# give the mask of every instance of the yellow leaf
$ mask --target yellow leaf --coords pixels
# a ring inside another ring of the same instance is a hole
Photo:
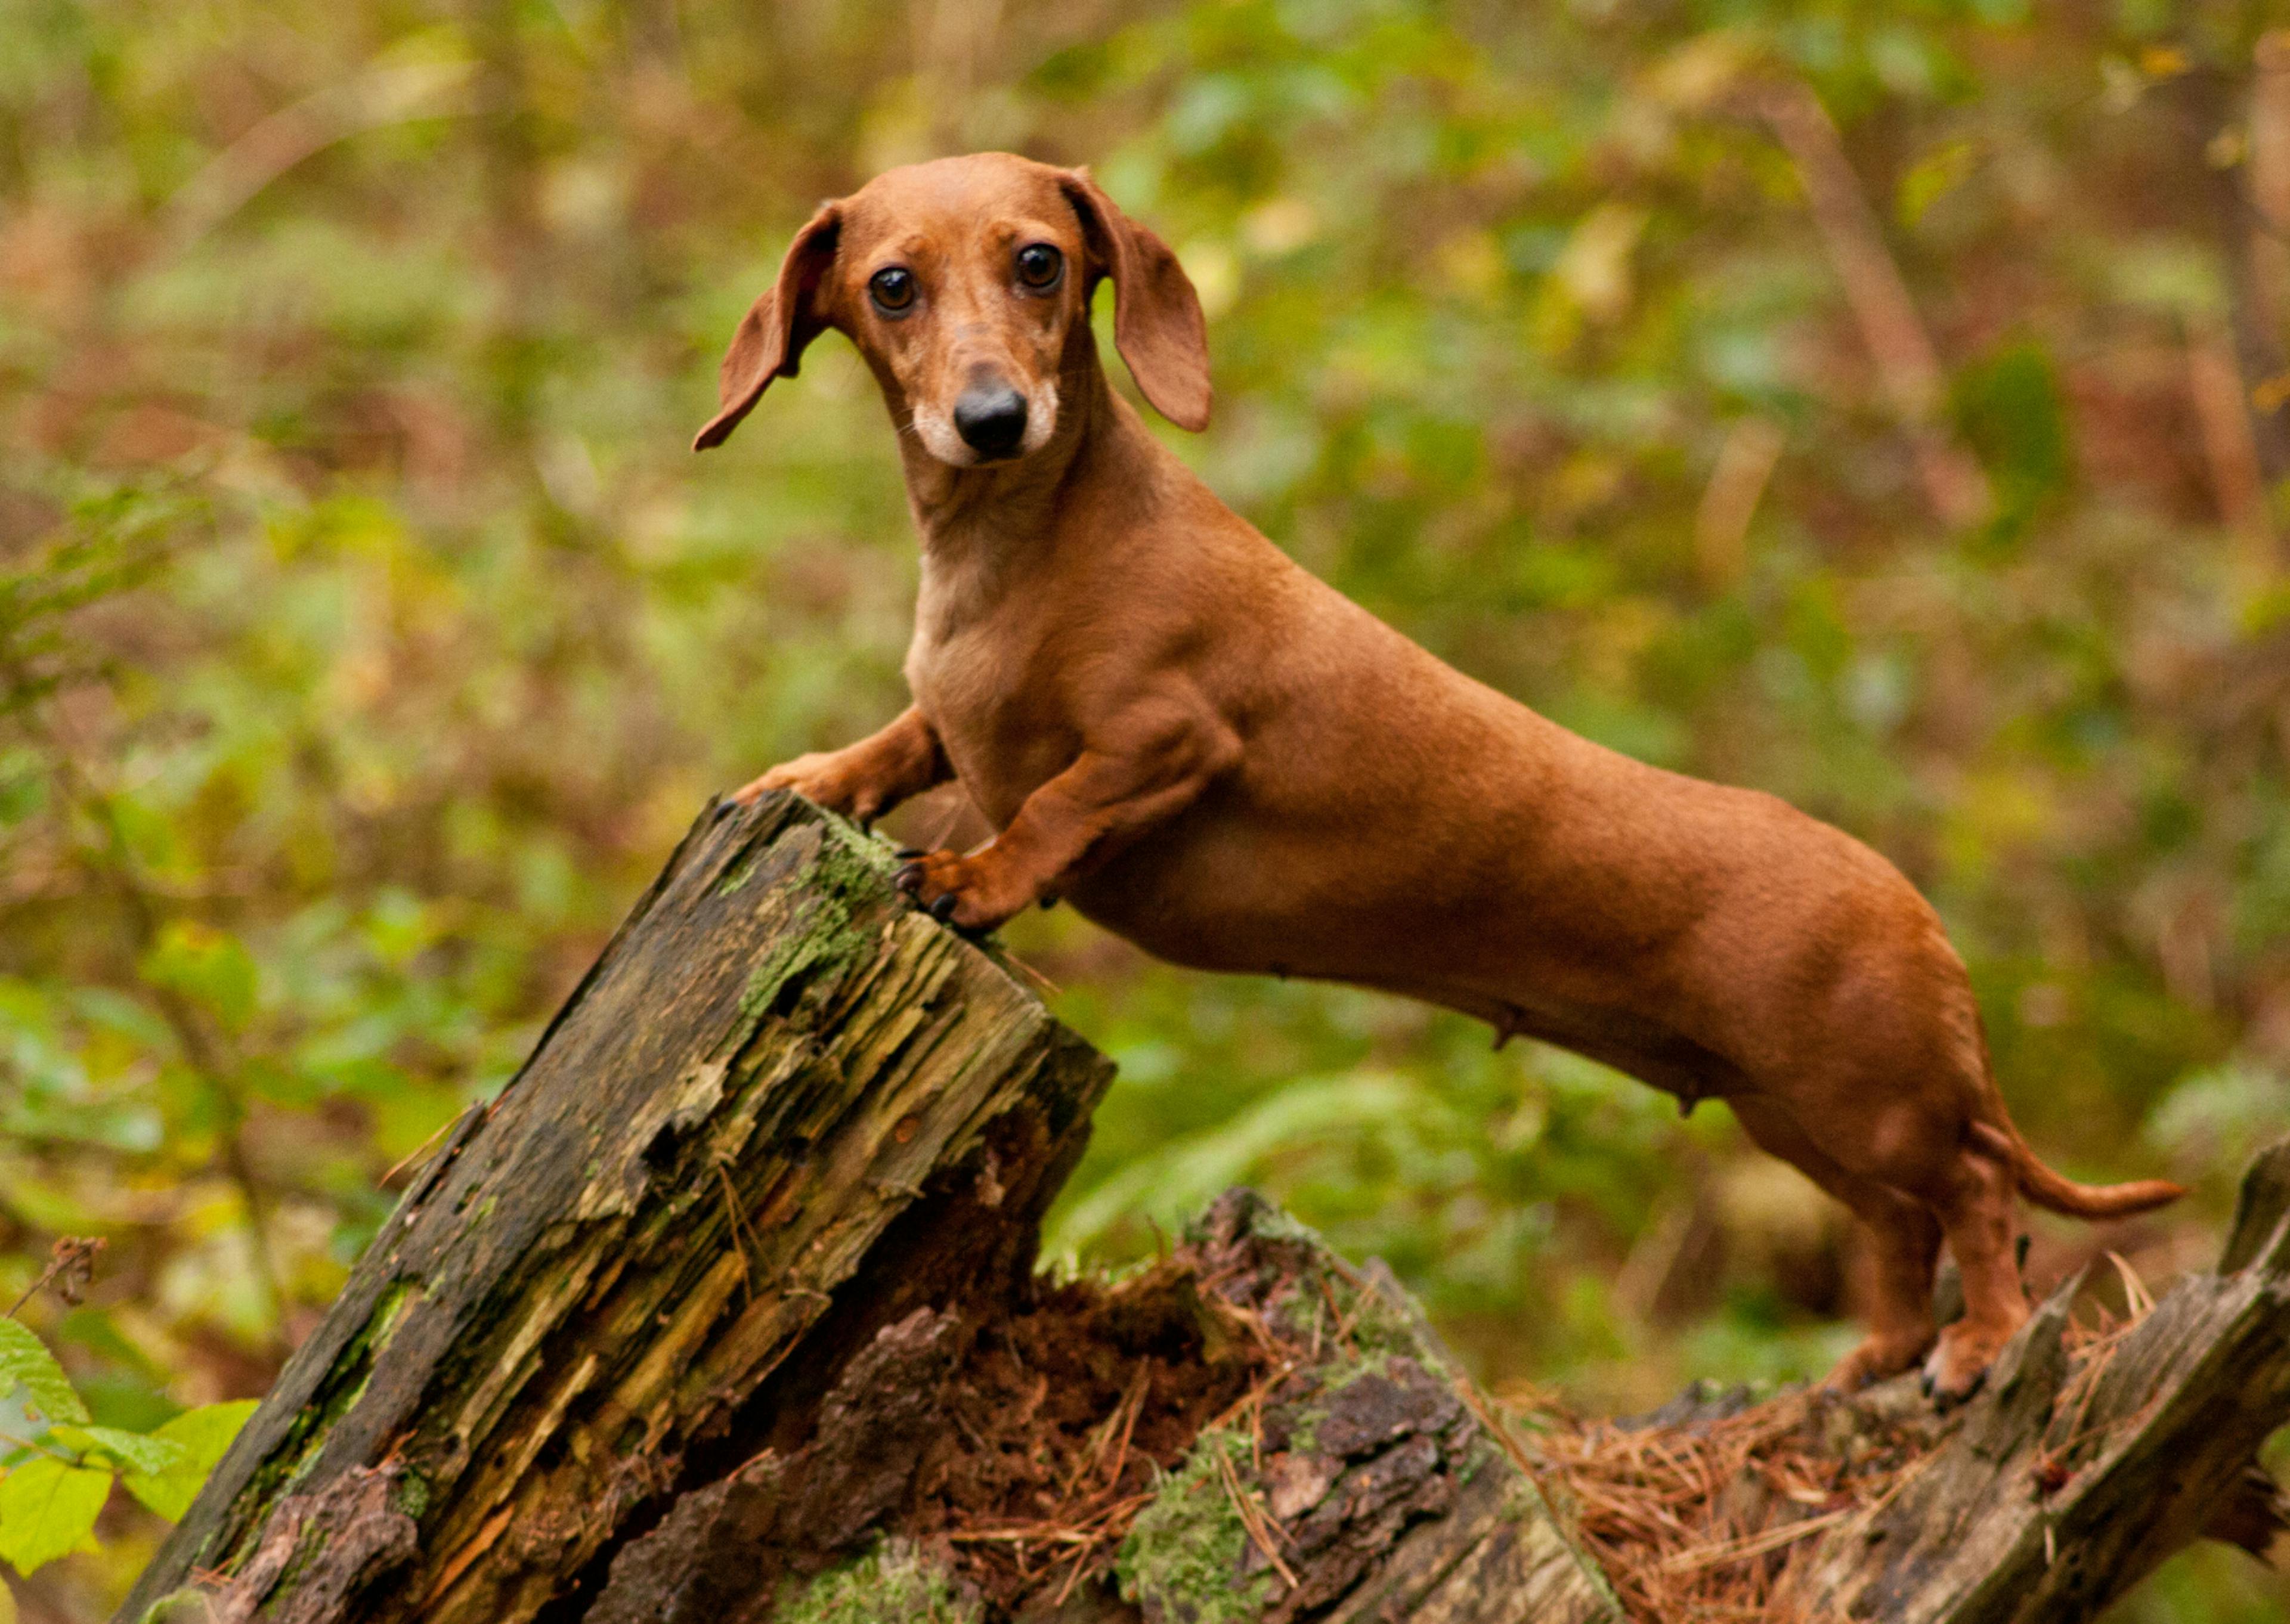
[[[1644,208],[1609,201],[1592,209],[1576,228],[1553,267],[1553,276],[1587,317],[1603,323],[1613,321],[1627,312],[1632,295],[1631,257],[1649,216]]]
[[[2187,55],[2181,48],[2169,45],[2151,45],[2141,50],[2138,61],[2141,71],[2150,78],[2158,80],[2174,77],[2188,71],[2190,64]]]

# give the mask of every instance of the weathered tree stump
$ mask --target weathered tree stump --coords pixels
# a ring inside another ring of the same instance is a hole
[[[996,956],[909,911],[888,884],[888,847],[802,802],[779,797],[703,816],[498,1103],[457,1124],[119,1615],[150,1620],[770,1624],[1370,1624],[1852,1617],[1926,1624],[2079,1620],[2204,1532],[2262,1548],[2281,1522],[2254,1451],[2290,1414],[2290,1146],[2255,1166],[2221,1271],[2183,1281],[2134,1324],[2071,1327],[2067,1292],[2046,1304],[1971,1405],[1941,1419],[1906,1382],[1857,1396],[1684,1402],[1637,1424],[1501,1414],[1474,1392],[1387,1270],[1353,1268],[1254,1196],[1229,1195],[1157,1265],[1117,1282],[1050,1282],[1032,1272],[1039,1218],[1077,1156],[1110,1068],[1049,1015]]]
[[[909,910],[887,883],[888,850],[810,806],[782,796],[749,811],[714,806],[693,829],[497,1103],[467,1116],[421,1172],[319,1330],[303,1345],[122,1612],[137,1620],[170,1595],[191,1594],[224,1618],[423,1620],[431,1624],[505,1624],[564,1610],[600,1586],[613,1553],[684,1491],[724,1476],[765,1444],[803,1436],[850,1356],[915,1309],[1029,1276],[1039,1215],[1079,1154],[1110,1066],[1052,1018],[997,961]]]

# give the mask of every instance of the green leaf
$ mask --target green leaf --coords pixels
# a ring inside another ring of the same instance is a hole
[[[1917,227],[1932,206],[1966,179],[1979,164],[1979,148],[1970,140],[1958,140],[1943,143],[1916,162],[1901,180],[1896,195],[1896,212],[1901,223],[1910,228]]]
[[[92,1530],[107,1500],[113,1480],[109,1472],[69,1465],[51,1456],[40,1456],[12,1469],[0,1483],[0,1557],[27,1576],[52,1560],[92,1544]]]
[[[172,1046],[174,1038],[164,1018],[144,1004],[116,989],[94,986],[76,986],[68,989],[73,1010],[91,1027],[116,1035],[155,1052],[164,1052]]]
[[[89,1412],[52,1355],[34,1333],[14,1320],[0,1319],[0,1396],[20,1382],[45,1420],[84,1423],[90,1420]]]
[[[122,1468],[142,1475],[162,1475],[185,1462],[189,1452],[183,1444],[158,1436],[100,1426],[60,1426],[51,1430],[52,1441],[85,1454],[95,1451],[112,1457]]]
[[[150,984],[172,989],[201,1004],[229,1031],[242,1031],[254,1014],[259,989],[258,968],[244,945],[228,932],[196,922],[179,920],[170,924],[141,965],[142,975]]]
[[[175,1464],[160,1472],[131,1471],[124,1479],[125,1488],[142,1504],[168,1520],[179,1522],[243,1425],[258,1406],[256,1401],[245,1400],[205,1405],[188,1411],[160,1427],[151,1436],[180,1446],[183,1455]]]
[[[308,1074],[265,1056],[250,1056],[240,1067],[236,1079],[245,1092],[260,1099],[293,1108],[307,1108],[318,1101],[324,1092],[322,1083]]]
[[[1998,482],[2006,500],[2022,508],[2066,489],[2074,476],[2074,454],[2062,388],[2048,350],[2032,340],[2010,342],[1964,368],[1951,386],[1952,403],[1960,428]]]

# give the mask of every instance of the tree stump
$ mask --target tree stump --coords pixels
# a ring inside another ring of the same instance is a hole
[[[704,814],[494,1107],[468,1113],[441,1147],[118,1616],[123,1624],[160,1620],[767,1624],[1471,1624],[1846,1617],[1926,1623],[2086,1619],[2174,1549],[2205,1532],[2262,1548],[2282,1523],[2254,1452],[2290,1415],[2290,1145],[2261,1158],[2219,1272],[2185,1280],[2131,1324],[2078,1327],[2065,1291],[2043,1307],[1969,1406],[1939,1418],[1907,1380],[1861,1395],[1695,1396],[1632,1424],[1501,1412],[1475,1391],[1388,1270],[1352,1265],[1247,1191],[1229,1194],[1157,1264],[1118,1281],[1049,1281],[1033,1272],[1039,1218],[1078,1156],[1110,1067],[1048,1015],[1001,958],[911,912],[891,887],[888,847],[805,803],[781,796]]]
[[[769,1442],[803,1436],[850,1356],[917,1308],[1029,1277],[1039,1216],[1078,1156],[1111,1067],[1050,1016],[1001,963],[910,911],[888,884],[888,849],[810,805],[781,796],[750,810],[713,805],[694,827],[496,1103],[467,1115],[415,1180],[318,1331],[303,1345],[122,1611],[137,1620],[170,1595],[189,1594],[226,1619],[422,1619],[429,1624],[508,1624],[564,1610],[599,1585],[616,1549],[689,1488],[721,1478]]]

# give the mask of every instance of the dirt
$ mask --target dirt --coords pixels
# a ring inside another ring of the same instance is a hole
[[[1101,1567],[1128,1526],[1122,1514],[1149,1496],[1158,1473],[1176,1468],[1202,1429],[1239,1403],[1269,1371],[1273,1347],[1233,1306],[1203,1289],[1202,1259],[1188,1250],[1111,1287],[1082,1281],[1045,1288],[1032,1305],[984,1329],[941,1396],[946,1428],[922,1463],[901,1528],[917,1539],[946,1540],[957,1572],[995,1609],[1015,1612],[1046,1588],[1064,1588],[1079,1570]]]
[[[1173,1255],[1125,1281],[1040,1286],[1024,1307],[983,1324],[941,1400],[948,1425],[918,1468],[908,1509],[891,1524],[901,1536],[946,1552],[951,1572],[990,1620],[1257,1617],[1246,1603],[1278,1569],[1278,1600],[1263,1617],[1276,1624],[1313,1616],[1338,1599],[1389,1550],[1403,1527],[1448,1510],[1480,1434],[1428,1346],[1429,1330],[1403,1316],[1396,1282],[1382,1289],[1333,1261],[1319,1243],[1245,1191],[1221,1200]],[[1141,1612],[1113,1599],[1117,1554],[1124,1593],[1141,1602]]]

